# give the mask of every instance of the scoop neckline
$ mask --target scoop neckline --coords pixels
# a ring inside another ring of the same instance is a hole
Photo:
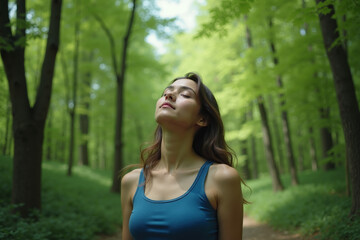
[[[186,192],[179,196],[171,199],[163,200],[155,200],[148,198],[145,194],[145,190],[146,189],[142,188],[142,195],[144,199],[150,202],[155,203],[167,203],[177,201],[187,196],[192,190],[195,186],[196,184],[199,180],[201,174],[206,165],[210,161],[205,161],[205,162],[201,167],[198,172],[196,177],[194,181],[190,187]]]

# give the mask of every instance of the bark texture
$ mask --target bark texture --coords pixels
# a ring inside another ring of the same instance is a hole
[[[347,159],[349,166],[352,191],[352,207],[349,216],[360,215],[360,132],[360,113],[351,72],[349,64],[347,59],[346,52],[341,44],[336,45],[332,45],[339,37],[338,27],[336,19],[332,17],[335,13],[334,5],[330,4],[327,7],[329,11],[325,14],[322,13],[320,8],[319,17],[320,23],[324,44],[331,68],[334,82],[343,129],[345,138]],[[316,0],[317,4],[325,2],[323,0]]]
[[[1,49],[1,56],[8,82],[12,107],[14,140],[13,180],[12,195],[12,203],[20,206],[15,210],[25,217],[27,216],[32,208],[41,209],[41,172],[42,150],[45,123],[49,107],[52,87],[52,82],[56,57],[59,45],[59,39],[62,0],[51,0],[51,7],[50,23],[45,54],[41,70],[41,75],[34,106],[30,106],[27,89],[25,70],[25,44],[15,44],[19,41],[26,43],[26,29],[23,28],[26,14],[26,4],[25,0],[20,0],[16,2],[17,6],[16,19],[16,29],[15,34],[12,33],[9,22],[8,0],[0,0],[0,37],[6,42],[5,47]]]
[[[262,97],[258,97],[258,106],[261,117],[263,134],[263,141],[264,141],[266,157],[268,166],[272,179],[273,190],[276,192],[276,191],[280,191],[284,189],[284,188],[280,179],[280,177],[278,169],[274,158],[274,154],[272,141],[270,129],[268,122],[267,114],[266,109],[264,105]]]

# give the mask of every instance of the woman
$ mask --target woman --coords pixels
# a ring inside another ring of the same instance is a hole
[[[229,151],[224,139],[224,130],[217,103],[212,93],[202,82],[200,76],[194,73],[189,73],[182,77],[177,78],[165,89],[161,98],[156,102],[155,119],[158,123],[153,144],[142,151],[142,157],[143,167],[130,172],[123,177],[121,185],[121,196],[123,219],[123,228],[122,239],[151,240],[178,240],[213,240],[242,240],[243,208],[243,200],[241,188],[241,179],[238,173],[232,166],[233,155]]]

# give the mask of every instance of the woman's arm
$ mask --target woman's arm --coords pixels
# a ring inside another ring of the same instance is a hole
[[[241,187],[241,179],[237,171],[233,168],[223,164],[218,164],[220,165],[215,165],[217,169],[214,173],[214,181],[216,185],[217,193],[217,207],[219,231],[219,240],[242,240],[243,220],[243,199]]]
[[[137,169],[127,174],[122,178],[121,185],[121,196],[122,218],[122,224],[123,222],[122,229],[122,240],[131,240],[133,239],[130,233],[129,228],[129,221],[133,206],[132,200],[136,190],[140,172],[141,171]]]

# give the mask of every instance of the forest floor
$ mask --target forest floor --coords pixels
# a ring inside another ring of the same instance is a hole
[[[246,216],[244,216],[243,229],[243,239],[246,240],[264,240],[262,239],[271,240],[302,240],[305,239],[298,234],[289,234],[291,233],[277,231],[272,228],[266,224],[260,223]]]
[[[291,233],[277,231],[268,226],[268,225],[260,223],[246,216],[244,216],[243,229],[243,240],[265,240],[263,239],[270,240],[302,240],[305,239],[298,234],[289,234]],[[119,232],[115,235],[111,236],[99,236],[99,240],[121,240],[121,232]]]

